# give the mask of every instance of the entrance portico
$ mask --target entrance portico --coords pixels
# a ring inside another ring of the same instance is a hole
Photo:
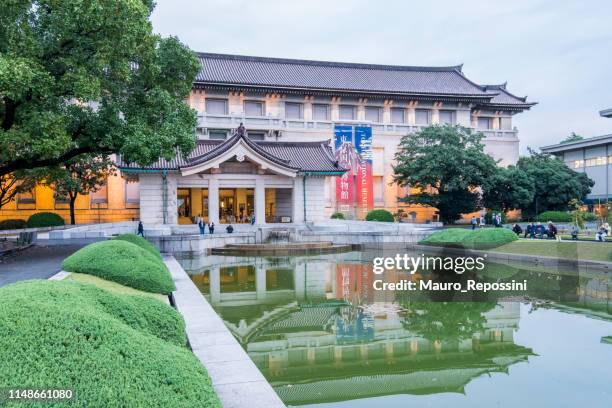
[[[312,142],[256,142],[248,138],[246,131],[239,129],[228,141],[200,140],[192,153],[186,158],[179,156],[170,161],[161,160],[153,165],[145,168],[119,162],[119,168],[124,172],[138,173],[141,185],[141,220],[146,224],[193,224],[199,215],[208,223],[252,223],[259,225],[270,223],[284,223],[301,224],[307,221],[322,221],[326,216],[324,202],[325,177],[342,175],[346,170],[339,167],[333,156],[328,143]]]

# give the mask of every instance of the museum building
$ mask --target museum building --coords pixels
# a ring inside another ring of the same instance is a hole
[[[468,79],[462,71],[462,66],[436,67],[399,66],[315,61],[199,53],[202,68],[195,80],[187,102],[198,114],[196,149],[185,158],[180,156],[170,161],[163,160],[146,167],[140,167],[117,158],[118,174],[109,178],[106,185],[94,194],[77,198],[77,223],[141,219],[144,223],[191,224],[197,215],[214,222],[297,223],[322,221],[338,210],[351,210],[350,206],[340,206],[340,181],[353,177],[353,170],[337,160],[338,129],[368,130],[369,192],[368,209],[383,208],[393,212],[402,209],[408,222],[422,222],[436,219],[435,209],[403,204],[400,199],[411,192],[392,183],[394,158],[401,138],[432,124],[458,124],[484,134],[485,151],[505,166],[518,161],[519,143],[518,132],[512,122],[513,116],[536,104],[511,93],[505,85],[480,85]],[[34,191],[20,195],[0,211],[0,219],[23,218],[38,211],[54,211],[68,218],[67,204],[56,199],[50,187],[39,185]]]

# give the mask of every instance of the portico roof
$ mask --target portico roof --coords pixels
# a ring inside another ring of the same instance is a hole
[[[249,138],[248,133],[242,134],[236,133],[227,140],[199,140],[194,149],[186,158],[179,154],[170,160],[161,159],[148,166],[141,166],[135,163],[126,163],[118,156],[117,167],[123,171],[141,172],[158,171],[179,171],[183,173],[190,173],[206,168],[206,164],[211,164],[225,157],[231,158],[236,157],[240,160],[246,155],[251,159],[261,160],[283,172],[298,174],[325,175],[342,175],[345,171],[334,158],[329,141],[319,142],[293,142],[255,141]]]

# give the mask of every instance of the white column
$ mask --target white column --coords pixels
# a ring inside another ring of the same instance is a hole
[[[263,178],[257,178],[255,185],[255,218],[256,224],[261,225],[265,224],[265,186]]]
[[[215,267],[211,267],[209,271],[210,292],[210,296],[211,304],[219,304],[221,299],[220,300],[221,293],[220,274],[220,270],[219,265]]]
[[[257,299],[265,299],[266,295],[266,270],[265,266],[261,265],[256,265],[256,293]]]
[[[209,222],[214,222],[215,224],[219,224],[219,183],[217,179],[213,178],[209,179],[208,196],[208,212]]]
[[[295,177],[293,189],[292,193],[293,209],[293,223],[304,223],[304,213],[303,192],[302,177]]]

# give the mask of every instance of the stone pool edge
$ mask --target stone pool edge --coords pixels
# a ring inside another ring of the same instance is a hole
[[[169,255],[164,255],[163,259],[171,274],[176,286],[176,290],[173,294],[174,305],[185,320],[186,331],[190,347],[207,371],[216,392],[224,408],[237,408],[241,407],[258,408],[284,408],[285,405],[242,347],[234,337],[221,319],[174,257]]]

